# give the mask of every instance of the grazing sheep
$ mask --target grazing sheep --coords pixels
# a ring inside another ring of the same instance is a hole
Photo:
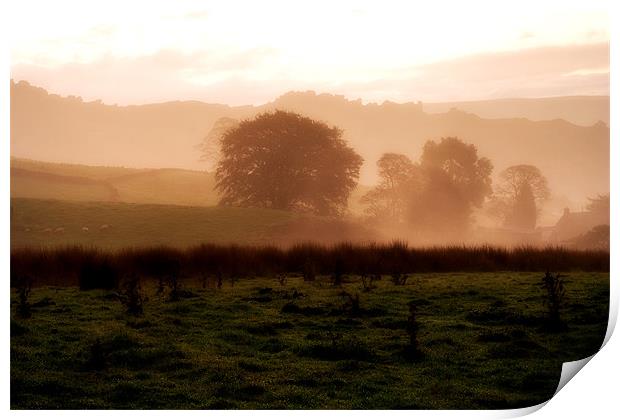
[[[45,233],[52,233],[53,229],[52,231],[52,228],[46,228],[42,231]]]
[[[57,227],[54,231],[54,233],[63,233],[65,232],[65,228],[63,227]]]
[[[30,232],[31,230],[31,229],[27,227],[26,229],[25,227],[25,232]]]
[[[82,232],[87,233],[89,232],[89,228],[87,227],[83,227],[81,228]]]
[[[99,229],[102,231],[109,230],[111,227],[111,225],[107,224],[102,224]]]

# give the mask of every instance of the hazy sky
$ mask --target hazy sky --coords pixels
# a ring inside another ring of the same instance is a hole
[[[191,99],[232,104],[262,104],[289,90],[309,90],[336,93],[366,101],[437,101],[516,97],[609,94],[609,19],[607,11],[611,1],[528,1],[360,1],[164,1],[19,1],[13,1],[10,22],[12,78],[23,79],[56,93],[81,95],[85,100],[101,99],[107,103],[130,104],[181,99]]]

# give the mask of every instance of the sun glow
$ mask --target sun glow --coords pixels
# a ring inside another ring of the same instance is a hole
[[[278,84],[282,90],[313,88],[336,91],[368,100],[389,99],[394,92],[367,86],[377,82],[415,76],[420,66],[478,54],[490,54],[551,46],[568,46],[609,42],[608,1],[492,2],[485,1],[381,2],[242,2],[238,1],[216,2],[130,2],[24,1],[13,2],[11,35],[13,76],[69,93],[72,83],[68,80],[61,82],[54,74],[76,66],[86,73],[90,67],[105,67],[110,77],[128,67],[144,65],[177,87],[176,91],[183,95],[193,87],[217,91],[217,98],[229,103],[255,103],[271,99],[273,88],[245,96],[231,93],[227,100],[228,85]],[[119,102],[136,103],[151,99],[138,92],[116,98]],[[146,82],[157,92],[159,84],[151,74]],[[94,95],[94,91],[77,86],[77,94]],[[166,97],[170,94],[162,89],[159,96]]]

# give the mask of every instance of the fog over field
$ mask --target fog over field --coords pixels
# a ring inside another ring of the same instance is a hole
[[[6,24],[10,46],[10,167],[10,273],[10,409],[456,409],[516,409],[544,405],[557,391],[563,363],[586,359],[601,348],[610,317],[611,210],[610,171],[610,25],[608,1],[471,0],[395,1],[258,1],[23,0],[7,2]]]
[[[61,97],[21,82],[12,85],[11,118],[11,152],[13,156],[46,161],[140,168],[177,168],[201,170],[213,170],[215,162],[202,162],[197,148],[220,118],[245,119],[266,111],[278,109],[293,111],[342,128],[346,140],[364,159],[360,177],[360,184],[370,186],[377,182],[376,160],[385,152],[403,153],[414,160],[419,157],[424,141],[447,136],[456,136],[477,147],[480,155],[491,159],[497,173],[512,164],[534,164],[543,171],[556,198],[565,202],[565,206],[580,208],[586,205],[586,198],[609,190],[609,127],[602,122],[585,126],[570,122],[572,117],[582,109],[601,109],[594,119],[605,121],[608,117],[609,98],[558,98],[551,105],[549,99],[527,100],[528,106],[519,108],[514,101],[493,101],[469,105],[455,104],[456,108],[442,112],[436,103],[431,105],[432,113],[427,113],[425,103],[402,103],[364,104],[335,95],[292,91],[263,106],[234,107],[196,102],[174,102],[126,107],[105,105],[98,102],[83,102],[79,97]],[[550,121],[533,117],[535,106],[554,113]],[[460,109],[473,111],[493,108],[495,114],[486,119]]]

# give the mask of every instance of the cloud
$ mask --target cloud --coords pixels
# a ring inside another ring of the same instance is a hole
[[[56,93],[80,95],[86,100],[100,99],[107,103],[134,104],[175,100],[198,100],[236,105],[265,103],[290,90],[311,90],[342,94],[351,99],[361,98],[365,101],[451,101],[511,97],[535,97],[577,95],[609,95],[609,47],[607,43],[597,44],[537,48],[515,51],[472,55],[424,65],[393,69],[385,72],[384,76],[363,82],[324,78],[320,81],[300,77],[287,63],[287,57],[277,50],[263,47],[236,51],[208,50],[186,53],[169,49],[138,57],[114,57],[109,55],[90,63],[70,63],[55,67],[46,67],[23,63],[12,66],[12,77],[17,80],[23,79]],[[329,69],[321,69],[321,77],[329,73]]]
[[[592,44],[561,47],[547,47],[508,52],[480,54],[419,66],[397,69],[387,78],[375,80],[367,83],[343,84],[339,89],[351,92],[350,95],[379,100],[386,97],[393,100],[453,101],[511,97],[535,97],[581,95],[609,95],[609,44]]]
[[[25,80],[59,94],[66,95],[72,94],[82,96],[86,101],[99,99],[108,104],[135,104],[184,99],[195,99],[209,101],[228,102],[223,88],[231,87],[229,80],[241,82],[248,79],[252,68],[261,65],[262,61],[275,54],[274,50],[262,48],[224,53],[211,51],[203,51],[187,53],[171,50],[162,50],[154,54],[137,57],[116,57],[109,55],[90,63],[69,63],[54,67],[41,66],[25,63],[14,65],[11,70],[11,77],[16,80]]]

